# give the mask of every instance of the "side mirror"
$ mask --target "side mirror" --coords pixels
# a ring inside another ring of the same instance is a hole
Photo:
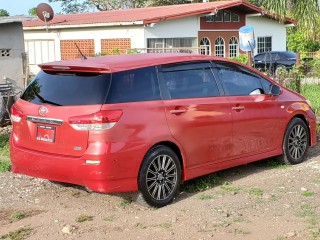
[[[280,95],[281,91],[281,88],[277,85],[271,84],[270,88],[270,92],[269,94],[273,96],[277,96]]]

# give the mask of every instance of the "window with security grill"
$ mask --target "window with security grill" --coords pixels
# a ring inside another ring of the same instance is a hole
[[[238,55],[238,40],[237,38],[233,36],[233,37],[230,38],[229,43],[229,57],[237,57]]]
[[[260,53],[272,51],[272,37],[258,37],[257,40],[257,52]]]
[[[223,38],[222,37],[218,37],[215,41],[215,56],[221,57],[225,57],[225,43]]]
[[[12,55],[12,50],[10,49],[0,49],[0,57],[11,57]]]

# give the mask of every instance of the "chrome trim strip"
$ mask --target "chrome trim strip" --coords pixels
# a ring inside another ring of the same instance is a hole
[[[63,120],[58,119],[44,118],[32,116],[27,116],[27,121],[30,121],[36,123],[41,123],[57,125],[61,126],[63,124]]]

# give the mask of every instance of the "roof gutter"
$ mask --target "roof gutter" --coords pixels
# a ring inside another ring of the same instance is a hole
[[[59,29],[78,28],[97,27],[105,27],[124,26],[134,26],[143,25],[143,21],[136,21],[132,22],[120,22],[102,23],[85,24],[69,25],[56,25],[52,24],[47,26],[49,30],[52,29]],[[23,30],[41,30],[46,29],[46,26],[44,25],[42,26],[23,26]]]

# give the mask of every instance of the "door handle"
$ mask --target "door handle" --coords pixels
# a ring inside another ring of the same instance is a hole
[[[184,109],[173,109],[175,110],[170,110],[170,113],[173,114],[181,114],[186,112],[188,110]]]
[[[241,111],[245,110],[245,107],[241,106],[235,106],[237,107],[232,107],[232,110],[234,110],[238,112]]]

